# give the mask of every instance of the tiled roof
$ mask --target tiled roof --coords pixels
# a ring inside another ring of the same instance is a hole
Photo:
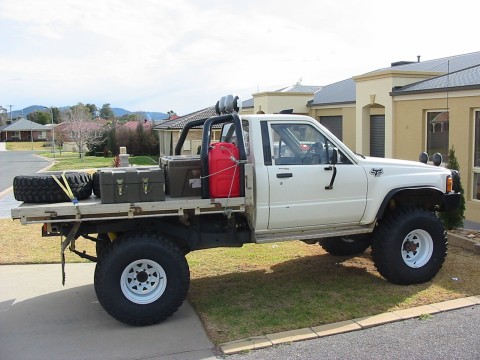
[[[209,107],[174,119],[165,121],[158,125],[153,128],[157,130],[163,129],[164,130],[179,129],[183,129],[184,126],[191,121],[209,118],[216,115],[215,110],[215,106]]]
[[[386,67],[364,74],[371,75],[375,73],[388,70],[433,72],[450,73],[448,76],[443,74],[438,77],[405,86],[401,88],[393,90],[392,95],[415,91],[434,91],[434,89],[445,88],[448,82],[448,87],[465,87],[478,85],[478,65],[480,65],[480,52],[475,52],[471,53],[458,55],[420,62],[415,62],[407,63],[401,62],[401,65]],[[328,85],[315,93],[313,100],[308,103],[309,106],[318,105],[325,105],[345,103],[354,103],[356,100],[356,92],[355,81],[352,79],[347,79],[336,83]]]
[[[416,92],[428,92],[437,91],[440,89],[447,90],[445,89],[460,88],[464,89],[467,88],[480,88],[480,64],[469,68],[423,81],[397,88],[392,91],[392,95],[398,95]]]
[[[480,51],[471,53],[458,55],[431,60],[418,62],[413,62],[405,65],[393,66],[376,70],[366,74],[374,73],[380,71],[389,70],[414,71],[437,72],[450,73],[465,69],[480,64]]]
[[[26,119],[20,119],[5,127],[2,131],[19,131],[44,130],[48,132],[49,128],[41,124],[36,123]]]
[[[313,100],[308,103],[309,106],[316,105],[326,105],[340,103],[354,103],[356,100],[356,90],[355,81],[352,78],[341,81],[325,86],[320,90],[315,93]]]
[[[149,128],[152,127],[152,122],[150,121],[138,121],[134,120],[136,121],[130,121],[124,124],[123,126],[130,129],[135,130],[137,129],[139,123],[140,124],[145,128]]]
[[[281,89],[280,89],[275,92],[280,92],[299,93],[314,93],[319,90],[322,89],[322,86],[313,86],[297,84]]]
[[[242,102],[242,108],[253,108],[254,106],[254,99],[252,98],[247,100],[246,100]]]

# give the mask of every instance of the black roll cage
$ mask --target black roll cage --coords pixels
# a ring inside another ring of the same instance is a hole
[[[245,197],[245,170],[244,166],[247,159],[243,136],[243,132],[241,120],[238,114],[233,113],[231,114],[221,115],[192,121],[185,125],[181,133],[177,144],[175,148],[175,155],[181,155],[181,150],[188,134],[189,130],[195,127],[203,126],[202,142],[200,155],[201,163],[201,190],[202,198],[206,199],[210,198],[209,185],[208,177],[209,173],[208,152],[210,145],[212,126],[218,124],[233,123],[236,137],[236,144],[239,150],[240,190],[240,196]]]

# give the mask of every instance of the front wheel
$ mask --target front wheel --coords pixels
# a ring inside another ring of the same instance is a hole
[[[381,222],[375,232],[372,244],[372,255],[376,268],[383,277],[393,283],[404,285],[423,283],[432,279],[441,268],[445,260],[447,252],[447,238],[443,223],[432,213],[426,210],[415,208],[398,209]]]
[[[150,233],[144,234],[126,234],[115,241],[102,253],[95,270],[95,289],[99,302],[108,313],[116,319],[127,324],[141,326],[155,324],[165,319],[174,313],[183,302],[187,294],[190,278],[188,264],[182,252],[175,244],[159,235]]]

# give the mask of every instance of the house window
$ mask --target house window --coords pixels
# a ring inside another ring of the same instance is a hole
[[[427,148],[426,150],[430,157],[437,152],[441,154],[444,162],[448,162],[449,136],[449,113],[444,111],[439,111],[435,112],[427,112]]]
[[[473,157],[474,161],[473,168],[473,175],[474,179],[473,184],[473,200],[480,200],[480,110],[474,112],[474,153]]]

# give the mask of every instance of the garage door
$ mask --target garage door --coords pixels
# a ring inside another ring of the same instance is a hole
[[[320,119],[320,123],[324,126],[336,136],[339,140],[343,141],[343,131],[342,120],[342,116],[321,116]]]
[[[375,115],[370,117],[370,156],[379,157],[385,157],[385,115]]]

